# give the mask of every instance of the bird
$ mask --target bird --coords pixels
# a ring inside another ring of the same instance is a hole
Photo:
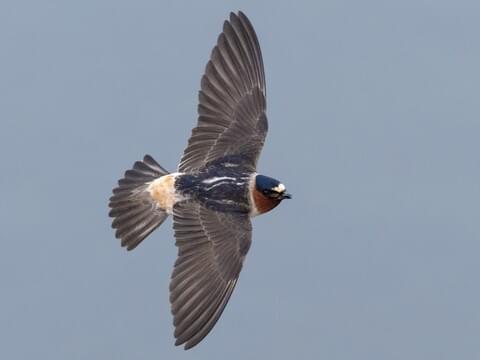
[[[252,240],[251,218],[269,211],[291,196],[281,182],[273,178],[257,173],[256,165],[268,131],[266,111],[266,89],[264,68],[259,42],[253,26],[245,14],[241,11],[231,14],[224,23],[202,77],[198,100],[198,118],[176,172],[169,172],[148,154],[134,164],[118,182],[109,201],[109,214],[116,237],[127,250],[132,250],[165,221],[168,216],[172,216],[175,241],[178,252],[169,286],[171,309],[173,318],[175,345],[182,345],[187,350],[199,344],[216,324],[233,292]]]

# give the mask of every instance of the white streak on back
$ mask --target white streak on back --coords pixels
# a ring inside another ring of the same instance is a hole
[[[226,177],[215,177],[203,180],[202,182],[205,184],[210,184],[218,181],[225,180],[234,180],[236,179],[232,177],[228,177],[224,176]]]

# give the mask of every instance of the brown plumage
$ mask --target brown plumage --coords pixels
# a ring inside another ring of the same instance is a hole
[[[273,209],[284,199],[291,197],[278,180],[257,174],[256,165],[268,131],[266,112],[266,88],[262,56],[258,40],[252,25],[243,12],[231,15],[224,24],[203,75],[199,94],[198,119],[176,172],[170,173],[148,155],[141,161],[137,161],[119,182],[110,199],[110,216],[114,218],[112,225],[122,245],[131,251],[171,214],[178,252],[170,284],[170,299],[175,329],[175,345],[183,345],[186,350],[194,347],[208,335],[222,314],[235,288],[252,239],[252,227],[250,218]]]
[[[252,194],[257,213],[260,214],[266,213],[276,207],[281,202],[281,198],[272,198],[265,195],[261,192],[256,189],[252,189]]]

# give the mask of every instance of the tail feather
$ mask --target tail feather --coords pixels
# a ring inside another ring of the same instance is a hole
[[[168,171],[159,165],[150,155],[146,155],[142,161],[137,161],[131,170],[126,171],[124,177],[118,181],[118,187],[113,189],[113,195],[110,199],[109,204],[110,209],[109,216],[113,218],[112,224],[112,228],[116,229],[115,236],[121,240],[121,245],[126,247],[128,251],[133,249],[154,230],[164,222],[168,215],[164,210],[160,208],[147,190],[149,183],[160,177],[168,174]]]

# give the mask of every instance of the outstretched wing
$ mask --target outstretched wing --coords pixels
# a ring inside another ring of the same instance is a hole
[[[222,313],[236,285],[243,262],[251,243],[251,225],[248,215],[236,213],[221,213],[206,209],[197,203],[189,202],[183,202],[174,206],[173,213],[174,226],[178,255],[172,276],[170,287],[170,298],[174,320],[176,345],[185,344],[185,349],[189,349],[199,343],[212,329]]]
[[[223,29],[214,48],[201,81],[198,110],[199,116],[197,126],[192,130],[192,134],[182,157],[179,167],[179,172],[188,172],[196,170],[213,160],[229,155],[241,155],[245,163],[255,169],[257,160],[264,143],[268,128],[266,113],[266,95],[265,78],[262,57],[259,43],[249,19],[240,11],[238,15],[231,13],[229,21],[225,21]]]

